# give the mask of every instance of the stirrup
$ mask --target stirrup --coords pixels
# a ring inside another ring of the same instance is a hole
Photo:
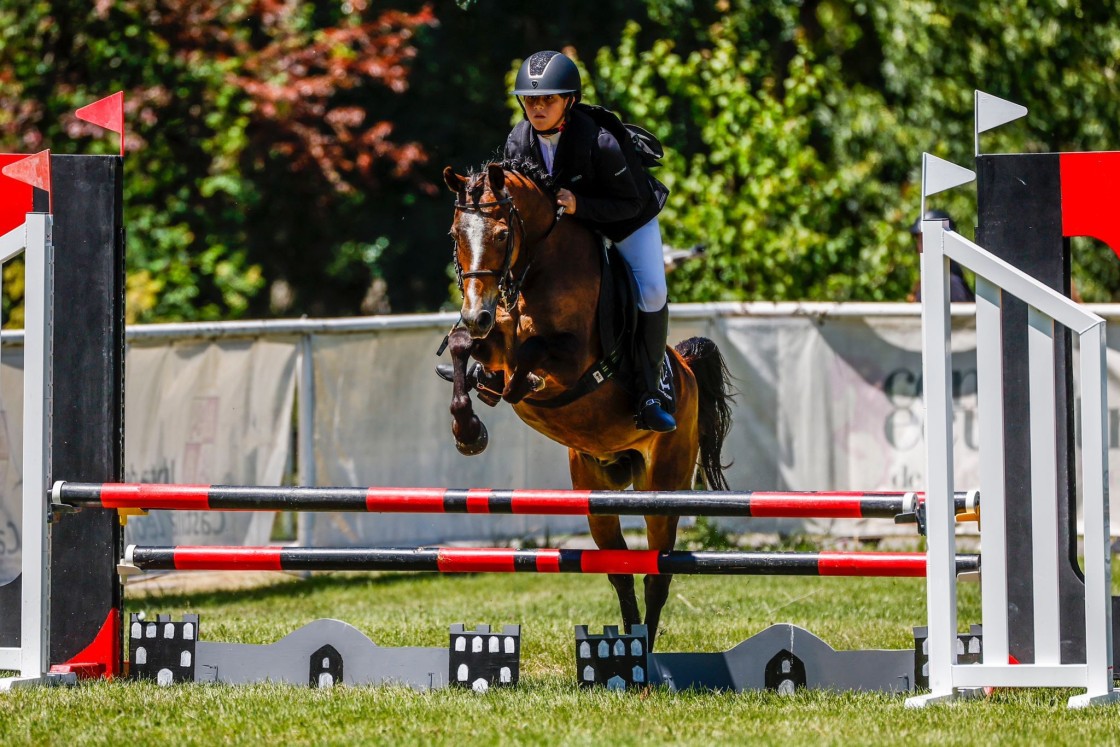
[[[672,432],[677,428],[675,419],[663,409],[662,402],[657,397],[649,397],[640,405],[638,413],[635,418],[636,429],[658,432]]]

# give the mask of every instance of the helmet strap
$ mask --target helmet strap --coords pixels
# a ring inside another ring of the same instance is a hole
[[[535,130],[536,134],[546,136],[550,136],[564,131],[567,124],[566,115],[558,124],[556,127],[545,130]]]

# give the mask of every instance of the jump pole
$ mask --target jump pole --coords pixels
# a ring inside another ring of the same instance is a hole
[[[926,577],[927,558],[925,553],[826,552],[808,553],[740,552],[728,551],[710,552],[618,550],[470,548],[303,548],[194,546],[156,547],[129,545],[119,570],[123,576],[154,570],[250,571],[421,571],[445,573],[567,573],[590,574],[773,575],[856,577]],[[979,572],[979,555],[961,555],[956,558],[957,574]]]
[[[908,492],[759,492],[536,490],[457,489],[412,487],[266,487],[252,486],[89,483],[56,482],[51,491],[55,506],[114,509],[190,510],[324,511],[431,514],[438,513],[560,515],[667,515],[831,519],[892,518],[917,512],[924,502],[924,494]],[[976,513],[980,504],[977,491],[955,493],[954,499],[956,514]]]

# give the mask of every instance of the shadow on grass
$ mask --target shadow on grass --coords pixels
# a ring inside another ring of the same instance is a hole
[[[415,584],[419,581],[439,582],[440,578],[437,574],[417,573],[391,573],[383,574],[352,572],[338,572],[326,574],[317,574],[304,578],[299,578],[248,588],[199,590],[195,592],[173,591],[163,591],[157,588],[145,590],[142,596],[129,597],[126,589],[126,607],[142,607],[154,604],[182,607],[213,606],[251,601],[262,602],[290,598],[294,595],[307,596],[341,591],[356,592],[390,588],[404,583]],[[459,576],[473,576],[481,574],[455,574]]]

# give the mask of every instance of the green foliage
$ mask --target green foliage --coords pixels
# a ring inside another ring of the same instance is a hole
[[[704,242],[709,250],[670,275],[673,300],[904,300],[915,286],[918,259],[906,229],[918,212],[919,155],[923,150],[968,166],[972,159],[972,91],[975,87],[1028,106],[1030,118],[983,136],[984,152],[1120,149],[1120,1],[1012,0],[1001,3],[823,0],[635,0],[573,6],[470,0],[323,3],[234,0],[0,0],[0,151],[115,153],[117,141],[73,117],[73,110],[115,90],[126,91],[126,206],[129,319],[143,321],[424,311],[456,303],[445,233],[452,217],[439,174],[447,164],[465,172],[494,156],[519,112],[508,95],[511,72],[532,50],[562,49],[583,69],[587,97],[656,132],[669,151],[657,175],[673,190],[661,222],[667,241],[679,247]],[[1074,277],[1085,301],[1120,301],[1120,266],[1111,251],[1087,241],[1075,242]],[[934,198],[970,237],[975,194],[964,188]],[[18,284],[5,285],[5,320],[19,323]]]
[[[138,3],[112,3],[102,10],[85,3],[37,3],[28,13],[9,7],[0,9],[0,25],[6,32],[1,68],[9,74],[0,79],[4,100],[21,102],[20,115],[0,122],[8,147],[33,151],[48,146],[58,153],[77,149],[102,154],[116,151],[115,137],[90,141],[83,138],[100,130],[75,120],[70,112],[121,86],[140,85],[145,96],[130,103],[130,140],[144,151],[143,167],[126,160],[126,209],[130,318],[216,318],[245,308],[245,297],[260,287],[259,270],[246,263],[244,252],[227,252],[221,243],[210,243],[215,234],[237,239],[237,202],[252,202],[250,190],[199,195],[193,185],[199,165],[210,162],[210,153],[238,135],[237,123],[220,110],[201,117],[200,104],[208,90],[224,88],[222,62],[199,56],[190,62],[176,59],[168,41],[146,25],[147,8]],[[83,137],[81,142],[68,141],[65,135]],[[93,88],[98,77],[105,81],[104,87]]]
[[[854,234],[853,203],[866,197],[856,190],[866,184],[832,170],[809,143],[815,110],[821,105],[827,70],[812,62],[805,43],[797,40],[783,78],[772,77],[766,54],[745,48],[733,25],[713,29],[710,47],[682,57],[672,52],[670,42],[660,41],[645,53],[636,53],[634,42],[638,28],[630,26],[616,54],[602,52],[599,66],[608,71],[604,79],[620,85],[606,96],[641,122],[667,122],[678,131],[661,132],[663,141],[673,143],[695,138],[697,146],[671,153],[661,173],[673,193],[663,219],[669,243],[681,245],[704,242],[710,250],[703,262],[686,267],[675,277],[676,300],[775,300],[853,296],[844,271],[859,255]],[[642,98],[646,91],[665,90],[664,96]]]
[[[651,126],[672,150],[658,176],[674,190],[661,222],[670,244],[707,243],[708,254],[675,272],[670,287],[675,300],[905,300],[917,280],[917,258],[905,229],[918,213],[919,154],[924,150],[968,166],[972,159],[972,91],[974,87],[1026,104],[1032,111],[1030,128],[1017,125],[984,137],[985,152],[1116,148],[1120,135],[1116,72],[1120,13],[1070,2],[952,3],[937,6],[916,0],[877,4],[823,0],[818,2],[694,3],[649,0],[650,15],[663,29],[690,29],[687,33],[650,32],[632,22],[616,47],[600,50],[596,75],[602,98],[628,118]],[[1099,282],[1117,275],[1101,266],[1116,263],[1109,252],[1094,252],[1075,259],[1075,274],[1088,301],[1120,298],[1120,286]],[[962,189],[934,199],[959,217],[966,236],[975,207],[974,194]]]
[[[218,319],[270,312],[267,283],[282,283],[289,291],[289,307],[270,310],[284,314],[294,304],[329,315],[348,307],[355,312],[377,270],[365,261],[339,269],[340,262],[369,256],[354,244],[379,246],[376,234],[362,241],[346,213],[362,210],[363,190],[410,182],[425,153],[417,143],[392,138],[392,125],[369,116],[379,97],[406,90],[412,31],[434,22],[429,12],[369,11],[367,2],[353,2],[329,11],[310,3],[121,0],[96,3],[68,1],[18,8],[0,4],[0,102],[0,143],[7,149],[115,153],[116,137],[88,139],[103,132],[72,117],[73,110],[117,89],[125,90],[127,142],[125,212],[127,231],[127,312],[132,321]]]

